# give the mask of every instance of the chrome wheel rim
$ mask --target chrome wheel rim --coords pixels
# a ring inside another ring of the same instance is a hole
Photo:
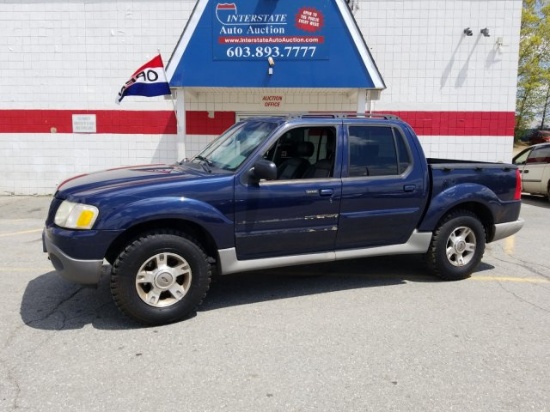
[[[187,293],[190,287],[192,276],[192,271],[187,261],[182,257],[173,253],[159,253],[148,259],[140,268],[136,277],[136,289],[139,297],[147,304],[154,307],[165,307],[173,305],[182,299]]]
[[[454,229],[447,240],[446,253],[448,261],[455,267],[461,267],[470,263],[474,256],[476,249],[477,243],[475,234],[471,228],[465,226],[461,226]]]

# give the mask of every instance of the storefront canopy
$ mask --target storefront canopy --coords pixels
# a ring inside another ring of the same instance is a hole
[[[168,63],[166,71],[171,87],[175,87],[316,88],[343,88],[384,89],[385,85],[352,14],[345,0],[236,0],[230,3],[210,0],[199,0]]]

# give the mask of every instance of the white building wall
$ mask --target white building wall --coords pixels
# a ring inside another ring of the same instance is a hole
[[[376,106],[376,111],[450,111],[515,112],[519,37],[522,8],[522,2],[514,0],[458,0],[452,1],[430,0],[367,0],[359,2],[355,16],[387,86]],[[513,148],[513,136],[421,136],[420,139],[427,155],[433,157],[458,158],[487,161],[511,161]],[[489,29],[490,37],[484,37],[480,32],[484,27]],[[472,37],[465,36],[462,31],[469,27],[473,33]]]
[[[68,178],[87,172],[129,165],[173,162],[176,143],[176,135],[120,135],[104,134],[100,135],[60,134],[34,134],[22,136],[18,134],[0,134],[0,145],[2,156],[0,187],[0,195],[24,194],[28,195],[52,193],[58,185]]]
[[[169,110],[172,104],[161,98],[149,99],[136,98],[124,100],[120,108],[115,103],[115,97],[122,86],[136,69],[159,52],[165,60],[169,58],[189,17],[195,1],[191,0],[179,0],[73,1],[68,0],[50,1],[21,1],[0,2],[0,58],[2,62],[0,69],[0,109],[81,109]]]
[[[482,111],[515,111],[515,105],[522,1],[516,0],[361,0],[355,16],[387,86],[377,106],[378,110],[427,110]],[[490,37],[484,37],[479,31],[484,28],[489,28]],[[463,34],[464,28],[471,28],[473,35],[468,37]],[[502,47],[497,44],[498,39],[502,40]]]
[[[512,157],[513,145],[513,137],[509,136],[492,136],[488,137],[470,136],[418,136],[426,156],[427,157],[453,159],[464,159],[477,161],[500,162],[510,162]]]
[[[119,1],[22,1],[16,2],[0,2],[0,110],[28,109],[33,110],[173,110],[172,102],[163,98],[126,98],[119,107],[115,103],[115,98],[121,87],[138,67],[160,52],[166,61],[176,44],[195,3],[191,0]],[[174,162],[176,135],[145,135],[0,133],[0,152],[4,160],[0,166],[0,194],[52,194],[57,185],[70,176],[108,167],[155,162]]]
[[[137,0],[88,2],[63,0],[39,1],[0,2],[0,151],[3,161],[0,165],[0,194],[52,194],[58,184],[69,176],[104,168],[139,163],[176,161],[177,136],[172,134],[90,134],[56,133],[55,124],[45,132],[2,132],[2,120],[9,121],[10,112],[17,110],[46,110],[93,111],[142,110],[173,111],[172,101],[161,98],[126,98],[119,107],[114,103],[117,92],[134,71],[160,51],[166,65],[195,4],[195,0]],[[374,106],[377,111],[456,111],[514,112],[515,100],[521,0],[360,0],[355,16],[387,86]],[[356,96],[350,94],[298,93],[282,90],[284,104],[277,109],[265,109],[260,99],[265,92],[252,93],[242,90],[229,93],[200,93],[186,102],[186,110],[261,112],[310,111],[355,111]],[[512,136],[419,135],[428,156],[510,161],[512,152]],[[191,156],[215,135],[192,134],[186,137],[187,156]],[[484,27],[489,28],[491,37],[482,37],[479,32]],[[473,36],[465,37],[462,30],[468,26],[473,30]],[[502,39],[503,46],[497,45],[497,39]]]

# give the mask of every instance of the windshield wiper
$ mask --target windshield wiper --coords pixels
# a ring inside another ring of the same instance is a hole
[[[194,157],[196,158],[194,159],[200,160],[204,170],[209,173],[211,173],[211,167],[213,164],[210,160],[205,157],[201,156],[202,155],[198,155]]]

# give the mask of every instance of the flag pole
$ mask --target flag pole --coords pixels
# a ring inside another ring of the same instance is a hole
[[[170,98],[172,105],[176,121],[176,145],[177,161],[181,161],[185,158],[186,154],[185,145],[185,115],[184,94],[182,88],[182,96],[177,96],[178,92],[178,89],[175,90],[177,99],[177,102],[174,98],[174,92],[170,88]],[[163,70],[166,78],[165,66],[163,62]],[[157,49],[158,55],[162,57],[159,49]],[[182,117],[182,121],[180,121],[179,115],[180,113]],[[179,138],[180,130],[181,132],[181,142]],[[178,111],[178,101],[180,106]]]
[[[172,103],[173,109],[175,115],[176,121],[176,126],[177,128],[176,135],[180,128],[180,126],[178,116],[177,105],[176,107],[176,102],[174,99],[174,94],[172,91],[172,89],[170,89],[171,91],[170,95],[170,99]],[[177,94],[177,89],[175,91]]]
[[[174,112],[176,120],[176,122],[177,132],[179,129],[179,122],[178,118],[177,113],[176,103],[174,99],[174,95],[172,91],[172,89],[170,89],[170,98]],[[160,50],[161,49],[157,49],[157,51],[158,55],[162,57]],[[165,67],[163,62],[163,69],[165,77],[166,77]]]

